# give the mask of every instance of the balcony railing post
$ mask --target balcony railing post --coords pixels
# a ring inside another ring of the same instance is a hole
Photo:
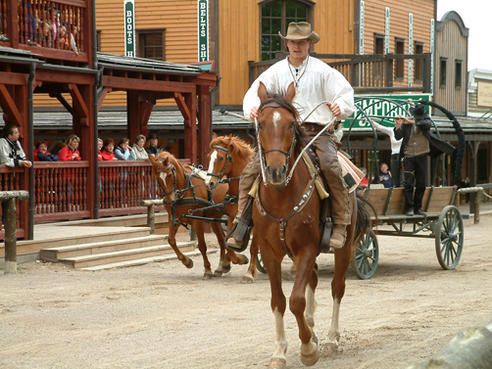
[[[17,48],[19,43],[19,33],[18,10],[18,6],[19,8],[18,0],[9,0],[8,13],[8,37],[10,41],[13,48]]]

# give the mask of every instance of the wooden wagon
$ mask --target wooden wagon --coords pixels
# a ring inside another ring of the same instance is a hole
[[[373,213],[371,217],[373,224],[372,229],[364,235],[354,253],[353,268],[358,277],[362,279],[369,279],[374,275],[378,267],[379,249],[377,235],[431,238],[435,238],[435,249],[438,261],[443,269],[455,269],[459,263],[463,248],[464,236],[463,218],[458,208],[454,205],[458,190],[453,186],[447,187],[427,187],[423,199],[423,208],[426,213],[425,217],[421,215],[405,216],[405,201],[403,188],[379,188],[369,187],[364,193],[364,197],[371,206]]]

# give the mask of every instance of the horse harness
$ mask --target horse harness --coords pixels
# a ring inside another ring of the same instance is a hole
[[[189,226],[182,222],[176,215],[176,211],[179,206],[202,205],[203,207],[195,209],[189,209],[188,214],[183,215],[184,218],[219,222],[224,222],[222,218],[214,218],[198,216],[194,215],[194,213],[201,212],[212,209],[219,209],[224,213],[224,206],[230,204],[237,202],[237,198],[232,196],[226,196],[223,203],[213,203],[211,190],[207,187],[207,200],[197,197],[195,187],[192,182],[193,177],[202,179],[200,177],[191,173],[184,173],[185,181],[184,189],[177,189],[176,186],[177,181],[176,174],[176,167],[170,162],[165,169],[171,172],[173,179],[173,186],[171,190],[164,192],[163,197],[164,205],[171,207],[171,220],[174,225],[180,224],[187,228]],[[176,200],[172,201],[168,201],[165,197],[173,193],[176,193]],[[192,190],[192,197],[183,197],[186,192]]]
[[[227,164],[232,165],[232,156],[229,149],[228,148],[221,145],[213,145],[212,148],[226,153],[226,161],[227,161],[226,165],[224,165],[221,171],[217,174],[208,172],[207,175],[213,177],[218,178],[218,180],[214,187],[212,189],[222,183],[230,183],[235,180],[239,180],[241,176],[222,178],[224,177],[224,173],[226,170],[226,166]]]

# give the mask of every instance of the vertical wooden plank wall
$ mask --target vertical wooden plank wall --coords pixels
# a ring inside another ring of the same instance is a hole
[[[466,110],[467,72],[467,38],[463,36],[457,23],[453,21],[447,21],[440,32],[436,32],[435,76],[434,89],[434,100],[454,113],[458,113],[465,114]],[[446,80],[446,86],[440,87],[440,57],[447,57]],[[462,64],[461,87],[455,88],[455,60],[461,60]]]

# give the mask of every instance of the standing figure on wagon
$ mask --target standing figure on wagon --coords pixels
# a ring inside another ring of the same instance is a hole
[[[301,123],[300,130],[303,143],[307,143],[336,117],[335,123],[324,131],[311,146],[318,157],[322,174],[331,196],[332,217],[334,225],[329,247],[339,249],[345,244],[347,226],[351,220],[351,208],[349,204],[349,190],[342,174],[342,169],[337,156],[337,151],[340,144],[340,121],[351,115],[354,110],[354,102],[353,89],[343,75],[320,60],[309,55],[310,48],[320,40],[319,35],[312,30],[310,22],[290,22],[286,36],[279,33],[280,37],[285,40],[288,54],[286,58],[276,63],[261,74],[246,93],[243,103],[244,114],[247,119],[255,120],[258,116],[260,103],[258,88],[266,88],[268,95],[286,95],[289,86],[293,83],[295,87],[295,94],[292,104],[297,109]],[[250,225],[248,213],[252,202],[248,194],[260,171],[260,162],[257,153],[246,167],[241,176],[239,187],[239,198],[237,215],[227,244],[230,249],[240,252],[246,248],[248,243],[247,230]]]

